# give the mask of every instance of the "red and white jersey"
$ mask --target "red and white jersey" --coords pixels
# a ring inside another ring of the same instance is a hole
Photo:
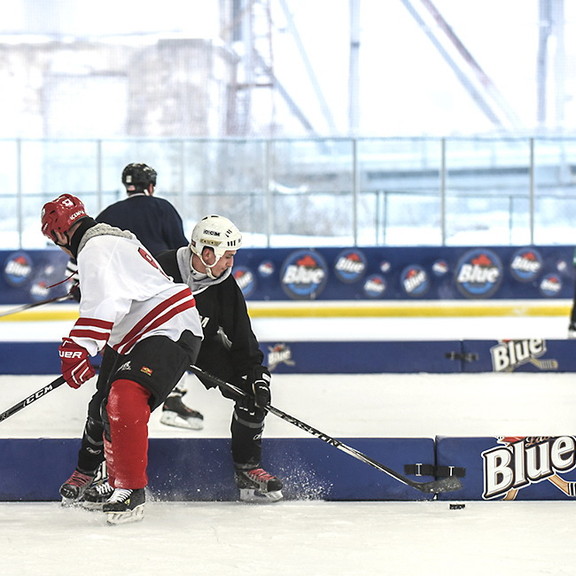
[[[176,341],[185,329],[202,338],[201,324],[192,293],[187,285],[174,283],[164,273],[158,264],[135,237],[105,233],[91,236],[80,250],[77,259],[81,297],[79,317],[68,336],[94,356],[107,344],[121,354],[127,354],[136,343],[149,336],[162,335]]]

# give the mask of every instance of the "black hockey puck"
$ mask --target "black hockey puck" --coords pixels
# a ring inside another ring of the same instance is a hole
[[[450,504],[449,507],[450,510],[458,510],[463,509],[465,508],[465,504]]]

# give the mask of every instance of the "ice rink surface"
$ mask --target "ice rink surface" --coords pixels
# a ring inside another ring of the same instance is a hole
[[[148,501],[144,522],[109,528],[100,514],[62,507],[57,503],[0,503],[1,576],[63,576],[100,573],[116,576],[172,574],[209,575],[251,575],[256,574],[317,576],[372,575],[439,576],[447,574],[483,575],[574,575],[576,560],[572,523],[576,514],[576,503],[565,501],[533,502],[467,502],[463,510],[449,510],[449,502],[280,502],[269,506],[236,503],[166,503]],[[575,374],[510,373],[504,374],[305,375],[274,375],[273,405],[333,436],[350,438],[364,436],[409,437],[444,435],[480,436],[573,434],[576,426]],[[264,341],[325,340],[422,340],[448,338],[490,339],[532,337],[565,338],[567,319],[555,318],[345,319],[259,319],[254,322],[255,333]],[[92,392],[90,382],[77,391],[63,386],[0,424],[0,437],[78,437],[83,427],[86,404]],[[227,437],[231,407],[216,391],[206,391],[190,376],[190,392],[185,401],[205,414],[206,423],[204,431],[180,431],[163,426],[154,412],[150,425],[150,436]],[[2,340],[57,340],[69,330],[67,323],[1,322]],[[0,412],[56,376],[0,376]],[[265,436],[301,437],[307,434],[271,415],[267,420]]]

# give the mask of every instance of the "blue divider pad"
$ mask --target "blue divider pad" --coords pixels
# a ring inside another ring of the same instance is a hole
[[[281,343],[261,342],[261,348],[265,356],[265,362],[274,373],[316,374],[425,373],[443,373],[504,372],[516,371],[529,372],[576,372],[576,355],[574,351],[574,342],[570,340],[527,339],[508,341],[486,340],[412,341],[306,342]],[[58,354],[58,342],[0,342],[0,374],[59,374],[60,364]],[[98,356],[92,361],[97,367],[101,360]]]
[[[359,500],[425,500],[431,497],[390,477],[385,473],[317,439],[263,439],[264,456],[262,465],[285,481],[284,495],[288,499]],[[229,439],[162,439],[154,438],[150,440],[149,461],[149,485],[153,495],[162,500],[225,501],[238,499],[233,477]],[[58,488],[73,470],[79,445],[79,439],[0,439],[0,501],[50,501],[59,499]],[[434,440],[429,438],[391,439],[369,438],[342,439],[341,441],[401,474],[406,463],[434,463]],[[429,475],[413,479],[424,482],[434,480]]]
[[[23,374],[28,375],[51,374],[60,374],[60,359],[58,355],[58,350],[59,342],[0,342],[0,374]]]
[[[468,438],[440,437],[436,438],[437,466],[448,465],[466,468],[466,476],[462,479],[463,487],[460,491],[438,495],[440,499],[447,500],[565,500],[574,499],[576,491],[576,437],[570,436],[556,437],[511,437],[507,438],[485,437]]]
[[[350,374],[361,373],[412,373],[416,372],[445,373],[462,371],[460,362],[448,359],[447,354],[461,351],[461,341],[409,342],[371,342],[302,342],[282,344],[262,342],[261,347],[265,355],[265,361],[274,373],[297,373],[301,374],[330,373]],[[58,355],[58,342],[0,342],[0,374],[58,374],[60,370],[60,363]],[[99,357],[92,361],[97,366],[100,361]]]
[[[574,341],[563,340],[526,339],[522,340],[498,341],[494,340],[469,340],[463,341],[463,355],[470,359],[462,364],[463,372],[576,372],[576,358]]]
[[[461,349],[461,341],[362,341],[357,342],[320,342],[260,343],[265,356],[265,363],[276,373],[334,373],[338,374],[361,373],[407,373],[420,372],[439,373],[460,372],[460,364],[449,359],[449,355],[454,352],[459,353]]]

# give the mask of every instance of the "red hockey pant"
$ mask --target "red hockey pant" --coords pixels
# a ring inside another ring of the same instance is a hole
[[[111,441],[105,440],[105,451],[109,481],[112,487],[133,489],[144,488],[148,482],[147,474],[148,446],[148,425],[150,414],[150,408],[148,402],[150,394],[144,387],[134,381],[121,379],[113,382],[109,394],[106,408],[109,422]]]

